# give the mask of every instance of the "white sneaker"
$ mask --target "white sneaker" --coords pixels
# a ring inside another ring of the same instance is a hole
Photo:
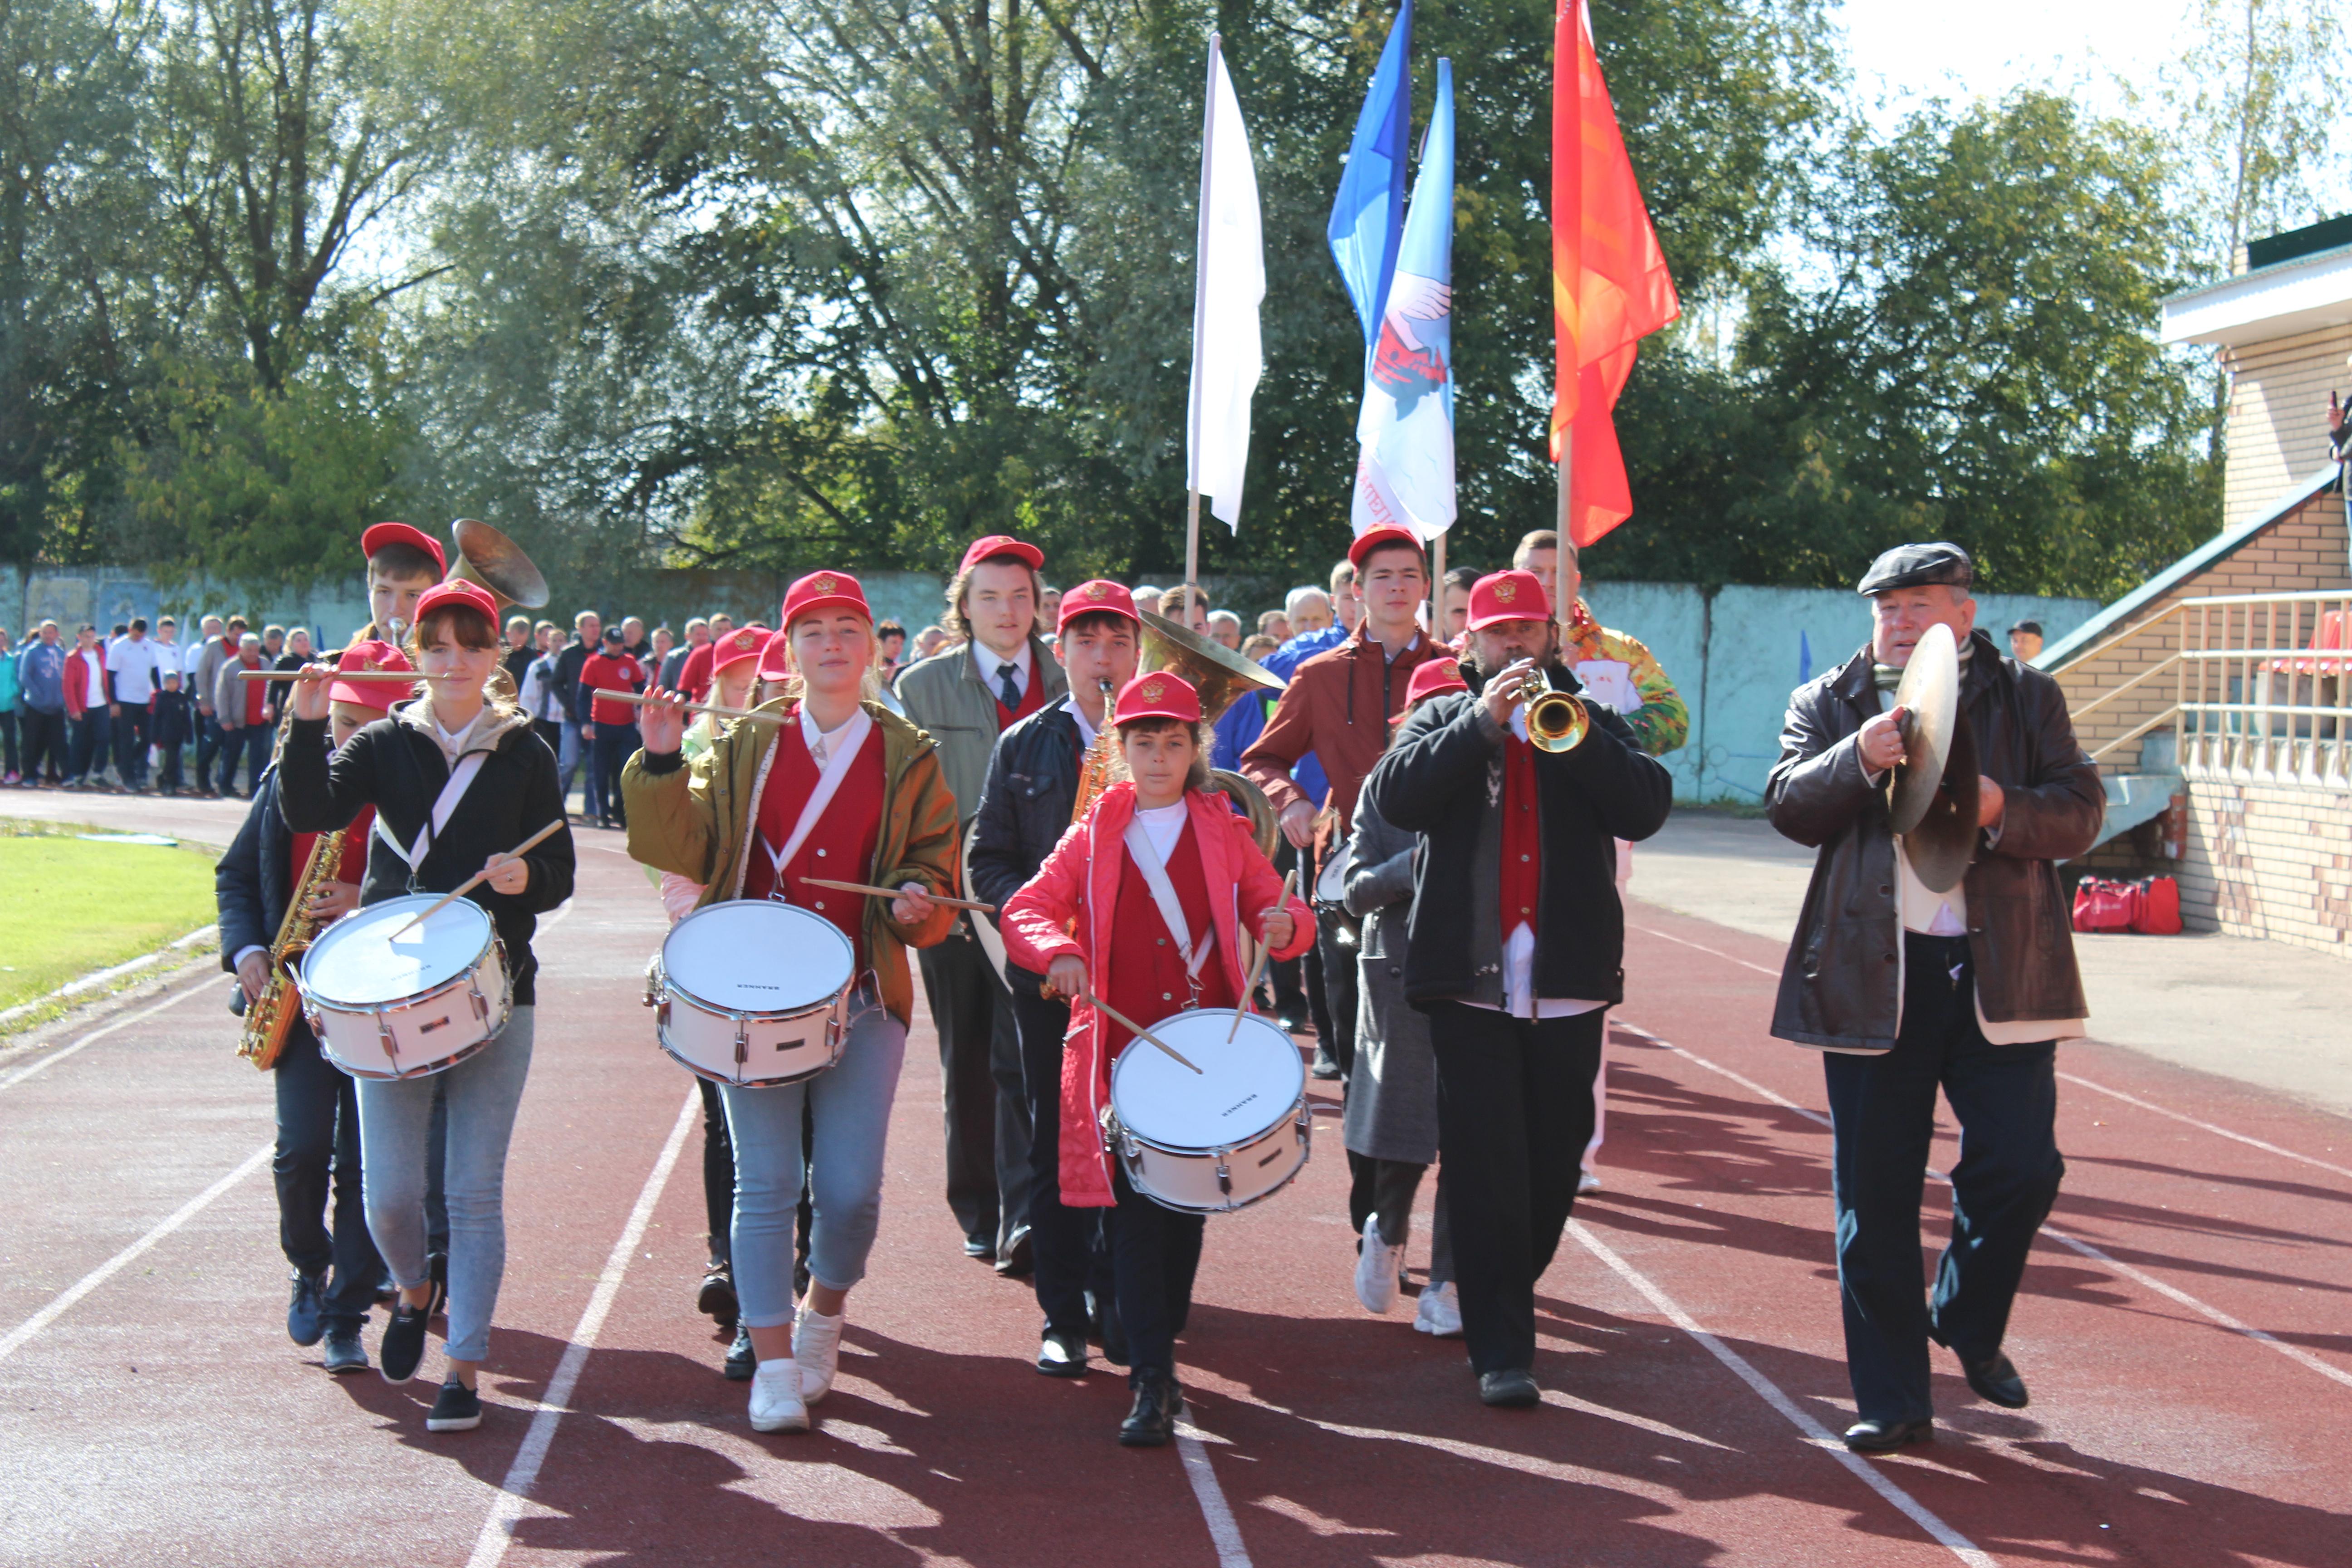
[[[811,1422],[800,1388],[801,1373],[797,1362],[782,1359],[760,1363],[755,1372],[750,1395],[750,1421],[755,1432],[806,1431]]]
[[[1368,1217],[1363,1229],[1362,1242],[1354,1276],[1355,1290],[1360,1302],[1370,1311],[1385,1314],[1393,1306],[1401,1288],[1404,1249],[1388,1246],[1379,1234],[1377,1215]]]
[[[828,1393],[835,1378],[840,1339],[845,1314],[824,1316],[803,1305],[796,1311],[793,1336],[793,1360],[800,1370],[800,1392],[807,1405],[818,1403]]]
[[[1577,1191],[1580,1196],[1602,1190],[1602,1182],[1595,1173],[1589,1169],[1585,1169],[1580,1172]]]
[[[1459,1337],[1463,1331],[1457,1292],[1453,1281],[1435,1285],[1425,1285],[1420,1294],[1418,1310],[1413,1326],[1414,1330],[1438,1337]]]

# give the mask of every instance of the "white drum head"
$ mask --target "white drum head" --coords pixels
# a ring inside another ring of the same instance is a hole
[[[662,948],[662,967],[667,984],[715,1010],[757,1014],[794,1012],[830,1001],[853,980],[856,951],[848,937],[822,915],[775,900],[744,900],[714,903],[687,916],[667,934]]]
[[[1262,1016],[1244,1015],[1231,1044],[1226,1043],[1235,1016],[1230,1009],[1198,1009],[1149,1025],[1153,1034],[1201,1068],[1197,1074],[1139,1037],[1125,1049],[1113,1068],[1111,1101],[1121,1124],[1138,1138],[1166,1148],[1192,1150],[1231,1146],[1252,1138],[1288,1115],[1306,1088],[1306,1069],[1297,1047],[1287,1035]]]
[[[421,994],[467,972],[482,953],[492,937],[491,917],[479,906],[463,898],[452,901],[422,924],[395,937],[391,934],[438,901],[439,895],[416,893],[369,905],[333,923],[304,957],[300,972],[304,990],[320,1001],[347,1007],[371,1008]]]

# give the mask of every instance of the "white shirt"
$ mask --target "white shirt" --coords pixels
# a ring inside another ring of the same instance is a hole
[[[851,716],[832,731],[822,731],[804,702],[800,709],[799,721],[801,736],[812,758],[821,770],[825,766],[835,746],[854,739],[862,743],[864,737],[862,730],[854,737],[848,732],[862,720],[870,725],[871,720],[862,708],[853,710]]]
[[[983,683],[992,694],[1002,697],[1002,679],[998,673],[1000,666],[1010,662],[1013,668],[1013,682],[1024,698],[1032,677],[1033,656],[1030,643],[1024,638],[1015,654],[1008,660],[975,639],[971,645],[974,665]]]
[[[120,701],[144,707],[157,687],[163,665],[156,644],[145,638],[134,639],[127,636],[113,642],[107,650],[106,668],[116,675],[116,695]]]
[[[478,712],[477,717],[454,733],[443,728],[436,716],[431,715],[428,709],[428,720],[438,741],[447,754],[454,758],[462,755],[465,742],[480,721],[481,715]]]
[[[1189,816],[1187,804],[1181,800],[1170,806],[1136,810],[1135,820],[1139,824],[1151,848],[1163,867],[1181,836]]]
[[[1089,721],[1078,705],[1074,694],[1066,699],[1063,705],[1074,719],[1081,738],[1083,747],[1090,750],[1095,743],[1099,733],[1099,728]]]
[[[103,672],[107,662],[105,649],[95,646],[89,651],[93,657],[83,659],[80,667],[87,670],[85,701],[86,707],[103,707],[108,700]]]

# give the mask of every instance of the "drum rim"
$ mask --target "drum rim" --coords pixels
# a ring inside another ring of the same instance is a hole
[[[1174,1212],[1206,1215],[1234,1213],[1272,1198],[1297,1179],[1311,1162],[1313,1152],[1311,1121],[1300,1142],[1300,1158],[1275,1185],[1246,1198],[1210,1205],[1182,1203],[1160,1194],[1137,1180],[1135,1169],[1126,1155],[1114,1150],[1112,1157],[1117,1160],[1136,1192],[1150,1201]],[[1192,1152],[1166,1150],[1157,1145],[1148,1145],[1159,1152],[1186,1156]],[[1300,1109],[1307,1103],[1302,1095]]]
[[[1177,1154],[1205,1154],[1219,1150],[1238,1149],[1265,1136],[1276,1127],[1295,1116],[1307,1101],[1309,1082],[1304,1060],[1297,1058],[1296,1042],[1263,1014],[1244,1013],[1240,1016],[1270,1030],[1290,1047],[1294,1059],[1297,1059],[1298,1085],[1289,1109],[1278,1120],[1269,1122],[1240,1142],[1206,1145],[1179,1145],[1146,1136],[1130,1127],[1118,1113],[1118,1070],[1139,1047],[1149,1051],[1148,1044],[1133,1040],[1112,1064],[1107,1108],[1126,1134],[1161,1152]],[[1207,1018],[1232,1018],[1239,1009],[1224,1007],[1210,1008],[1188,1009],[1177,1016],[1196,1016]]]
[[[1294,1124],[1308,1105],[1309,1096],[1302,1090],[1280,1117],[1238,1142],[1208,1145],[1178,1145],[1138,1132],[1119,1116],[1115,1106],[1109,1108],[1110,1131],[1115,1138],[1123,1137],[1136,1143],[1175,1157],[1209,1158],[1224,1155],[1246,1148],[1268,1137],[1285,1126]]]
[[[814,911],[775,900],[734,899],[716,901],[688,912],[667,931],[656,956],[661,971],[661,984],[667,994],[688,1001],[708,1013],[730,1019],[788,1019],[836,1007],[858,982],[855,943],[830,921]],[[698,994],[678,981],[666,958],[670,942],[695,919],[710,911],[735,906],[773,906],[815,921],[842,943],[848,960],[848,975],[840,989],[818,1000],[784,1009],[762,1010],[727,1007]]]
[[[838,1064],[846,1052],[845,1037],[837,1037],[829,1056],[822,1064],[805,1072],[784,1078],[739,1079],[719,1074],[686,1058],[670,1045],[667,1019],[656,1019],[656,1044],[671,1059],[698,1078],[722,1087],[761,1089],[786,1087],[808,1081]]]
[[[339,921],[329,926],[301,954],[302,962],[291,967],[297,986],[305,999],[346,1013],[373,1013],[418,1004],[470,977],[480,967],[484,955],[495,947],[504,968],[503,944],[489,912],[468,899],[453,900],[450,909],[462,905],[482,921],[485,943],[451,976],[417,992],[369,1003],[331,998],[315,989],[307,973],[313,956],[326,949],[341,934],[359,929]],[[362,907],[368,911],[394,908],[404,903],[420,902],[428,908],[440,895],[423,893],[403,895]]]

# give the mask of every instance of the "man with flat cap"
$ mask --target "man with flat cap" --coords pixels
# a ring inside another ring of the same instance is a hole
[[[2054,1141],[2054,1044],[2083,1034],[2087,1017],[2056,863],[2090,848],[2103,817],[2104,795],[2096,771],[2077,744],[2062,692],[2049,675],[2004,657],[1975,623],[1971,560],[1956,544],[1904,544],[1877,557],[1858,588],[1873,604],[1872,638],[1851,660],[1793,692],[1765,802],[1777,830],[1820,851],[1780,984],[1771,1033],[1822,1051],[1832,1121],[1836,1243],[1847,1356],[1859,1419],[1843,1436],[1856,1452],[1886,1452],[1932,1436],[1928,1340],[1953,1350],[1971,1390],[2004,1408],[2027,1405],[2027,1388],[2001,1345],[2032,1237],[2053,1203],[2064,1168]],[[1961,881],[1939,894],[1920,879],[1890,822],[1886,782],[1906,752],[1894,691],[1923,636],[1940,623],[1959,647],[1958,708],[1973,732],[1981,780],[1973,856]],[[1953,1223],[1930,1295],[1920,1274],[1920,1209],[1939,1089],[1960,1127],[1959,1156],[1950,1171]]]

